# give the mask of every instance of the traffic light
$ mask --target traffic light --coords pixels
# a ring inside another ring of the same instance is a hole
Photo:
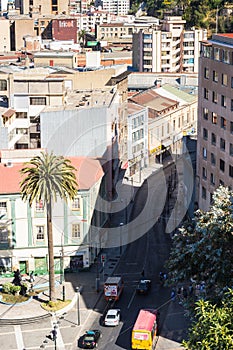
[[[102,263],[106,262],[106,254],[101,254],[101,261]]]

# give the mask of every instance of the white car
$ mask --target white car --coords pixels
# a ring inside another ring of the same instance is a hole
[[[118,326],[120,321],[120,309],[109,309],[105,317],[104,321],[104,325],[107,326]]]

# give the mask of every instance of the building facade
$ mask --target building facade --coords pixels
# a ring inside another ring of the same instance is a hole
[[[95,2],[95,6],[98,7],[100,7],[107,12],[119,15],[124,15],[128,14],[130,7],[130,0],[96,0]]]
[[[211,40],[202,42],[199,72],[199,95],[198,99],[199,103],[198,112],[198,144],[197,142],[198,165],[197,169],[198,201],[199,207],[207,211],[212,201],[212,195],[215,189],[220,185],[228,186],[232,188],[233,184],[233,96],[233,34],[220,34],[213,35]]]
[[[145,29],[133,34],[133,67],[140,72],[170,72],[174,73],[181,72],[198,72],[198,61],[200,49],[200,42],[206,38],[206,31],[201,29],[197,29],[186,31],[184,27],[186,21],[179,17],[166,17],[163,21],[161,30],[150,28]]]
[[[0,165],[0,211],[1,215],[0,222],[0,270],[2,275],[11,275],[13,269],[17,266],[23,275],[32,271],[38,274],[48,274],[48,259],[46,215],[45,209],[42,201],[35,202],[30,208],[28,203],[22,201],[19,184],[20,182],[20,170],[23,166],[22,162],[14,163],[2,158]],[[55,272],[60,274],[62,268],[72,270],[87,268],[93,263],[99,248],[95,228],[92,224],[94,210],[98,194],[101,192],[100,188],[103,171],[100,162],[94,159],[79,157],[70,158],[72,164],[77,170],[77,180],[79,187],[78,193],[74,200],[66,203],[59,199],[54,205],[53,210],[53,218],[52,222],[53,226],[55,266]],[[102,217],[95,218],[95,222],[102,223],[107,219],[102,212]],[[24,161],[30,160],[24,157]]]

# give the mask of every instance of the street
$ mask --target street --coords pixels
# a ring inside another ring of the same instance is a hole
[[[0,328],[1,344],[4,344],[4,350],[32,350],[45,349],[72,350],[77,349],[77,339],[89,328],[102,330],[103,335],[98,344],[98,348],[104,350],[131,349],[131,332],[139,310],[143,308],[154,308],[160,311],[159,334],[156,349],[180,349],[181,340],[185,337],[188,320],[184,319],[184,308],[177,303],[170,300],[171,289],[160,284],[159,272],[164,270],[164,262],[168,259],[171,242],[170,234],[165,232],[165,221],[157,218],[163,217],[166,198],[166,177],[172,172],[169,167],[166,172],[159,172],[152,175],[138,191],[131,209],[128,222],[122,228],[122,242],[127,244],[122,250],[122,255],[115,267],[114,274],[123,276],[124,282],[124,291],[119,301],[113,306],[121,309],[121,321],[118,327],[103,327],[102,322],[102,317],[108,306],[102,295],[93,311],[89,305],[88,297],[94,292],[95,280],[95,273],[91,275],[91,287],[93,291],[83,293],[79,311],[80,315],[81,325],[77,325],[77,311],[76,306],[63,317],[46,319],[37,324],[32,324],[16,326],[5,326]],[[137,285],[142,276],[142,270],[145,278],[152,279],[151,288],[148,295],[136,295],[135,290]],[[112,217],[111,226],[118,227],[125,213],[115,213]],[[57,323],[57,344],[47,337],[53,328]],[[90,272],[82,272],[71,275],[78,281],[80,274],[85,274]],[[109,254],[106,249],[108,258],[112,258]]]

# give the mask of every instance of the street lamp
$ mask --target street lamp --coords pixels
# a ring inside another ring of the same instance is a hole
[[[120,225],[120,256],[122,253],[122,226],[125,224],[121,222]]]
[[[80,313],[79,302],[79,298],[80,288],[78,287],[76,287],[77,299],[77,322],[79,327],[80,323]]]

